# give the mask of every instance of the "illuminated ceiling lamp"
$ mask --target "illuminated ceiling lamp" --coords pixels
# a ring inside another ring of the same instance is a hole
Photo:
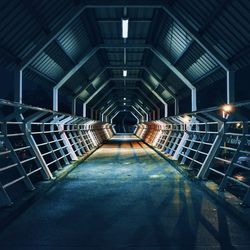
[[[123,18],[122,21],[122,36],[124,39],[128,38],[128,25],[129,19],[127,18]]]
[[[230,113],[233,112],[234,108],[233,106],[229,104],[224,104],[226,105],[223,105],[221,109],[222,109],[222,114],[223,118],[226,118],[227,119]]]
[[[183,122],[185,123],[189,123],[190,119],[190,117],[186,115],[183,117]]]
[[[126,105],[126,103],[123,103],[123,105]]]
[[[126,100],[126,97],[124,97],[123,100]]]
[[[127,70],[123,70],[123,77],[127,77]]]
[[[222,110],[228,113],[232,112],[233,108],[233,106],[229,104],[225,104],[222,108]]]

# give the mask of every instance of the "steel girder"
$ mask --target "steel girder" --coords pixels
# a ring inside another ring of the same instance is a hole
[[[126,69],[130,69],[128,68],[135,69],[141,69],[145,71],[151,76],[152,76],[156,79],[160,86],[164,88],[171,96],[175,101],[175,115],[177,115],[179,111],[179,101],[177,97],[168,87],[164,86],[156,75],[151,71],[150,71],[148,67],[142,66],[136,66],[134,67],[126,67]],[[101,72],[97,74],[97,75],[92,82],[93,82],[97,79],[108,69],[122,69],[125,67],[119,66],[106,66]],[[74,98],[73,102],[75,103],[77,98],[79,97],[82,92],[88,88],[91,84],[91,83],[84,87],[80,88],[77,92],[77,93]]]
[[[125,105],[127,106],[124,106],[124,108],[130,106],[138,105],[139,107],[143,112],[146,116],[146,121],[148,121],[148,113],[144,108],[139,102],[135,101],[134,102],[130,101],[127,100],[126,103],[129,103]],[[113,104],[117,103],[121,103],[126,102],[117,98],[116,99],[112,99],[111,105],[109,106],[113,106]],[[109,108],[109,107],[106,109],[105,109],[107,106],[108,105],[104,106],[104,111],[102,112],[103,111],[99,112],[102,114],[106,113],[106,112]],[[131,103],[135,105],[133,105],[129,104]],[[153,110],[151,109],[150,109],[151,111]],[[103,115],[102,118],[103,120]]]
[[[154,91],[144,79],[140,78],[126,78],[127,81],[140,81],[153,93],[160,102],[162,102],[165,108],[165,114],[167,117],[167,108],[168,110],[167,104],[159,95],[159,94]],[[97,94],[97,91],[89,97],[84,103],[85,107],[85,115],[86,113],[86,106],[89,101]],[[103,84],[101,88],[105,87],[108,83],[109,81],[114,80],[124,80],[124,78],[111,78]],[[101,89],[99,87],[98,92],[99,93]]]
[[[113,123],[113,119],[120,113],[125,111],[120,110],[116,112],[115,115],[111,116],[110,119],[110,123],[112,124]],[[135,118],[137,120],[137,124],[139,124],[139,122],[140,122],[138,118],[133,112],[134,111],[128,110],[127,112],[131,113]]]
[[[162,53],[155,48],[154,49],[151,45],[143,44],[111,44],[107,45],[103,44],[93,48],[90,52],[89,50],[88,54],[83,57],[78,64],[73,67],[59,82],[53,89],[53,109],[57,111],[58,111],[58,92],[59,88],[63,86],[69,79],[69,78],[77,72],[99,49],[112,48],[141,48],[148,49],[156,56],[169,68],[176,74],[191,91],[191,95],[192,111],[195,111],[197,108],[196,93],[196,89],[188,79],[174,66],[171,63]]]
[[[147,99],[148,102],[152,104],[151,105],[155,108],[159,118],[160,116],[160,108],[145,94],[140,88],[136,87],[137,88],[132,88],[132,89],[137,91],[141,93],[140,94],[145,98],[143,99]],[[120,89],[121,88],[114,87],[110,89],[109,90],[109,91],[104,94],[95,104],[95,105],[91,107],[91,116],[93,119],[94,110],[98,104],[104,100],[112,91],[116,89]],[[155,110],[151,110],[153,111],[153,120],[155,120],[156,119],[155,114]]]
[[[123,96],[122,98],[119,94],[115,95],[116,96],[112,95],[111,97],[111,100],[116,100],[118,99],[124,102],[134,101],[132,100],[134,99],[130,99],[130,97],[127,97],[126,100],[123,100]],[[149,102],[145,101],[149,99],[145,99],[143,95],[142,97],[142,101],[143,100],[145,105],[149,106],[150,110],[153,111],[155,106],[151,104],[153,103]],[[140,94],[139,96],[138,92],[134,92],[131,96],[132,97],[136,97],[136,101],[138,99],[139,101]],[[111,91],[119,89],[117,88],[111,88],[110,91],[107,92],[104,96],[104,97],[108,97],[107,96],[106,94],[110,94]],[[141,93],[140,90],[139,92]],[[97,106],[96,104],[95,106]]]
[[[124,110],[124,107],[120,106],[115,106],[107,115],[106,117],[107,121],[110,121],[109,116],[112,116],[113,112],[116,112],[118,108],[119,109],[122,110],[120,111]],[[128,107],[130,108],[138,114],[140,118],[140,120],[139,118],[140,122],[143,122],[144,120],[144,116],[136,107],[132,106]]]
[[[110,1],[95,1],[91,0],[91,4],[86,4],[86,1],[78,6],[77,12],[67,17],[65,17],[66,21],[58,23],[58,29],[52,32],[44,39],[39,42],[33,50],[28,53],[19,66],[21,72],[28,67],[31,62],[45,49],[75,20],[88,8],[94,8],[125,7],[137,7],[162,8],[164,12],[172,18],[176,22],[187,32],[188,32],[195,41],[210,55],[214,58],[221,67],[227,71],[227,102],[229,103],[234,101],[234,86],[235,82],[234,77],[234,73],[231,69],[230,65],[201,35],[191,26],[186,18],[180,15],[167,3],[163,1],[156,1],[158,0],[150,1],[130,1],[130,0],[118,2],[118,1],[110,3]],[[22,102],[22,78],[20,73],[19,82],[19,88],[21,91],[18,91],[18,95],[17,99]],[[59,90],[55,90],[55,94],[54,99],[57,100],[59,95],[56,96],[56,92]],[[56,104],[52,107],[58,108]]]
[[[114,99],[111,104],[106,110],[104,106],[104,110],[102,113],[102,111],[100,112],[102,120],[103,121],[105,121],[104,116],[105,113],[106,115],[107,111],[109,111],[115,104],[119,103],[117,104],[123,103],[123,101],[118,99]],[[145,115],[145,119],[147,122],[148,118],[148,112],[146,111],[145,110],[140,104],[139,102],[134,102],[134,104],[139,106],[142,111]],[[131,107],[135,105],[127,104],[129,105],[123,106],[123,109],[131,106]],[[121,105],[119,105],[114,106],[117,107]],[[139,111],[138,108],[137,110]],[[107,122],[107,119],[106,120]]]

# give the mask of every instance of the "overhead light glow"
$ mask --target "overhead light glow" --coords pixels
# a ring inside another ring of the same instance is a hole
[[[125,105],[126,105],[126,103],[122,103]]]
[[[225,104],[222,108],[223,111],[227,113],[229,113],[233,110],[233,106],[229,104]]]
[[[183,118],[183,122],[185,123],[188,123],[190,119],[189,116],[185,115]]]
[[[127,70],[123,70],[123,77],[127,77]]]
[[[130,20],[126,19],[122,19],[122,37],[124,38],[128,38],[128,21]]]
[[[123,100],[126,100],[126,97],[124,97]]]

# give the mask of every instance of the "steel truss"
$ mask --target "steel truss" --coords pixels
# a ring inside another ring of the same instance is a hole
[[[52,180],[56,178],[58,172],[66,166],[82,157],[83,155],[99,146],[99,145],[113,136],[113,131],[110,124],[96,121],[81,117],[73,116],[44,109],[19,104],[3,100],[0,100],[0,195],[0,206],[10,205],[26,190],[30,191],[34,190],[38,182],[44,180]]]
[[[235,104],[234,111],[223,116],[221,110],[217,108],[211,109],[205,111],[170,117],[156,121],[139,124],[136,131],[136,135],[162,152],[171,159],[176,160],[182,165],[184,169],[201,181],[214,181],[218,186],[218,191],[222,192],[226,190],[236,196],[242,201],[241,205],[250,206],[250,135],[249,131],[250,125],[250,119],[249,115],[250,103]]]

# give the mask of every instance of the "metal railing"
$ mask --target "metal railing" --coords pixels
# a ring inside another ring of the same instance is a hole
[[[53,111],[11,102],[4,100],[0,100],[0,206],[10,205],[21,196],[24,194],[25,190],[34,190],[36,185],[39,181],[55,179],[55,171],[59,170],[95,148],[105,141],[113,136],[113,131],[111,125],[87,119],[88,118],[79,117]]]
[[[195,112],[188,114],[165,118],[158,121],[139,124],[136,133],[141,138],[167,155],[170,159],[177,160],[183,168],[202,181],[212,181],[218,184],[218,190],[222,192],[226,190],[233,194],[243,201],[241,205],[250,206],[250,134],[249,130],[250,126],[250,102],[235,104],[232,112],[224,113],[218,108],[211,108],[207,110]]]

